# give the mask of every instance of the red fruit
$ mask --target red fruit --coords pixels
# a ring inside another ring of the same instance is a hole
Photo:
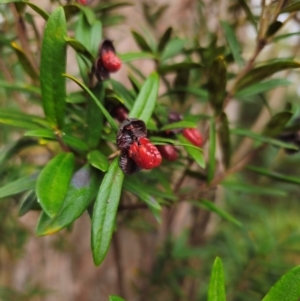
[[[83,5],[86,5],[90,3],[92,1],[86,0],[79,0],[77,1]]]
[[[169,161],[176,161],[178,157],[178,154],[174,146],[170,145],[161,145],[157,146],[158,149],[163,158]]]
[[[145,138],[140,138],[138,142],[133,142],[129,149],[128,153],[130,158],[132,158],[138,166],[144,169],[148,169],[148,170],[156,167],[160,165],[162,160],[161,154],[158,150],[154,145],[150,143],[149,139]]]
[[[104,52],[101,56],[101,59],[104,67],[110,72],[114,72],[118,71],[121,67],[122,64],[120,59],[117,57],[113,51],[106,51],[108,52]]]
[[[182,133],[184,134],[182,135],[194,145],[199,147],[201,146],[203,142],[203,138],[201,134],[200,134],[196,128],[185,128]]]
[[[116,118],[119,122],[122,122],[128,118],[128,110],[124,107],[120,106],[115,109],[114,114]]]

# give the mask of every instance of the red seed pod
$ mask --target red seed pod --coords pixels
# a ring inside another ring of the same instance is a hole
[[[201,146],[203,142],[203,138],[201,134],[200,134],[196,128],[185,128],[182,132],[184,137],[188,140],[194,145],[199,147]]]
[[[125,107],[121,106],[120,106],[116,108],[113,113],[116,119],[120,122],[122,122],[128,118],[128,111]]]
[[[120,69],[122,64],[120,59],[111,51],[107,51],[109,52],[105,52],[101,57],[102,62],[104,67],[110,72],[116,72]]]
[[[177,151],[175,147],[171,145],[159,145],[157,147],[162,157],[163,158],[169,161],[176,161],[178,157],[178,155]]]
[[[161,164],[162,158],[160,153],[156,147],[152,144],[150,142],[147,138],[142,138],[137,142],[135,142],[131,145],[128,153],[130,158],[132,158],[139,167],[149,170],[158,166]]]

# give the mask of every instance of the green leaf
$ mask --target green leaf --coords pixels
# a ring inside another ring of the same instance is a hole
[[[42,46],[40,74],[42,101],[45,114],[52,127],[57,128],[57,127],[61,128],[64,123],[64,114],[66,99],[66,79],[61,75],[65,72],[66,66],[66,43],[65,38],[67,34],[66,22],[64,12],[62,7],[59,7],[51,14],[46,25]]]
[[[131,110],[133,106],[134,99],[131,93],[120,83],[112,79],[110,81],[112,85],[114,92],[123,100],[124,104],[128,110]]]
[[[173,27],[169,27],[164,33],[159,42],[157,49],[157,50],[160,54],[165,48],[171,37],[173,29],[171,28]]]
[[[296,12],[300,10],[300,1],[296,1],[298,2],[291,3],[291,4],[286,6],[282,9],[280,13],[287,13]]]
[[[226,301],[225,286],[224,276],[223,265],[221,259],[217,256],[214,262],[213,269],[211,275],[209,286],[208,295],[208,301]]]
[[[19,83],[13,82],[15,83],[9,83],[6,81],[1,81],[0,79],[0,87],[3,88],[10,90],[23,92],[30,93],[40,96],[40,89],[34,86],[23,83]]]
[[[65,12],[66,17],[68,18],[73,15],[78,13],[80,11],[82,12],[86,19],[89,24],[90,25],[92,26],[96,21],[96,17],[93,11],[89,7],[81,5],[76,3],[71,3],[73,4],[68,4],[63,7]]]
[[[24,70],[30,77],[34,79],[38,79],[39,76],[38,75],[37,70],[33,67],[32,63],[25,52],[24,51],[19,45],[14,42],[11,42],[11,46],[15,52],[18,58],[18,60],[22,66]]]
[[[94,100],[90,97],[88,99],[86,113],[85,124],[86,122],[85,135],[85,139],[90,149],[94,149],[98,146],[103,128],[104,123],[103,122],[103,114]],[[99,102],[104,103],[104,99],[105,95],[104,87],[102,83],[100,83],[94,87],[92,92],[98,96],[99,98]]]
[[[130,119],[131,118],[137,118],[142,120],[147,124],[151,117],[156,103],[158,93],[159,83],[159,76],[154,71],[147,79],[143,85],[139,94],[136,100],[132,109],[129,114]]]
[[[74,174],[72,178],[69,186],[63,203],[61,208],[57,214],[53,219],[43,219],[45,218],[40,219],[39,223],[36,230],[36,234],[40,236],[52,234],[64,228],[73,222],[81,216],[91,203],[95,199],[100,182],[101,178],[97,171],[88,165],[85,165]]]
[[[215,172],[216,158],[215,159],[216,147],[216,126],[214,118],[213,117],[210,121],[209,141],[209,157],[207,175],[207,180],[209,184],[212,180],[213,180]]]
[[[24,197],[19,209],[18,216],[20,217],[24,215],[31,210],[40,209],[42,209],[41,208],[37,201],[37,197],[35,192],[36,191],[32,190],[27,193],[26,193],[25,197]]]
[[[168,124],[164,126],[160,129],[162,131],[174,129],[187,128],[195,128],[196,126],[197,125],[193,122],[187,121],[178,121],[180,122],[176,122]]]
[[[242,225],[241,222],[240,222],[230,214],[222,209],[212,202],[208,200],[202,199],[201,198],[200,202],[192,202],[192,204],[203,209],[205,209],[211,212],[213,212],[215,213],[222,218],[234,224],[239,227],[243,226]]]
[[[284,111],[279,113],[278,113],[271,118],[271,119],[266,126],[263,132],[264,135],[267,136],[272,137],[276,137],[284,128],[293,115],[291,112]]]
[[[48,162],[41,172],[38,178],[36,189],[36,193],[40,204],[49,217],[54,217],[58,213],[61,208],[67,192],[69,183],[71,179],[73,172],[75,161],[75,157],[73,153],[63,153],[58,155]]]
[[[289,176],[276,172],[270,171],[270,169],[265,169],[253,166],[247,166],[246,169],[254,172],[267,177],[283,182],[289,183],[292,184],[300,184],[300,176],[299,178],[297,177]]]
[[[253,84],[261,81],[277,72],[288,69],[293,68],[298,68],[300,67],[300,63],[296,61],[285,59],[280,59],[274,62],[265,62],[265,64],[261,66],[255,68],[250,71],[238,82],[237,87],[237,91],[249,86]]]
[[[210,96],[210,101],[212,106],[217,114],[218,114],[222,111],[225,94],[226,83],[227,81],[226,75],[227,71],[226,70],[226,66],[225,62],[223,58],[219,56],[213,62],[211,66],[209,71],[208,88]]]
[[[34,129],[39,129],[43,127],[48,127],[48,122],[44,119],[37,116],[22,113],[17,111],[6,109],[1,109],[0,112],[0,123],[2,123],[8,125],[25,129],[33,130]]]
[[[20,193],[21,192],[33,189],[35,188],[35,186],[37,179],[37,174],[32,174],[34,175],[25,176],[19,179],[7,184],[4,186],[0,188],[0,198],[2,198]]]
[[[228,121],[227,116],[223,111],[220,116],[220,126],[218,132],[221,146],[222,150],[222,157],[224,164],[225,167],[228,168],[230,164],[231,145],[230,144],[230,134]]]
[[[282,27],[283,23],[279,21],[274,21],[276,22],[271,23],[268,28],[266,33],[266,37],[268,38],[272,36]]]
[[[231,51],[233,55],[235,61],[239,66],[240,68],[243,64],[243,61],[241,56],[240,53],[241,52],[239,43],[237,39],[233,29],[231,25],[228,23],[224,21],[221,21],[221,25],[225,35],[227,41],[229,45]]]
[[[158,68],[158,73],[161,74],[166,74],[172,72],[183,71],[188,70],[201,68],[202,66],[201,64],[190,62],[180,62],[182,63],[177,63],[170,65],[160,65]]]
[[[205,162],[202,149],[196,147],[191,143],[184,137],[181,135],[177,135],[178,139],[182,144],[187,152],[197,163],[200,167],[205,168]]]
[[[292,144],[288,143],[272,138],[258,134],[257,134],[245,129],[232,129],[230,132],[235,135],[244,136],[251,138],[255,140],[259,141],[275,146],[289,149],[298,150],[298,147]]]
[[[170,40],[167,44],[161,56],[161,60],[163,61],[173,57],[179,54],[181,54],[186,44],[187,40],[183,39],[176,38],[171,40]]]
[[[176,87],[169,91],[165,94],[162,96],[172,94],[180,92],[185,92],[203,99],[203,100],[207,100],[209,96],[208,92],[205,90],[201,88],[191,87]]]
[[[89,153],[87,157],[90,164],[94,167],[104,172],[106,172],[109,166],[109,163],[107,157],[102,153],[98,150],[94,150]]]
[[[95,102],[102,112],[111,126],[114,131],[117,132],[118,130],[118,128],[113,118],[97,98],[90,90],[87,86],[72,76],[67,74],[64,74],[64,76],[69,78],[79,85]]]
[[[129,52],[131,53],[118,54],[119,57],[123,63],[127,63],[133,61],[143,59],[155,59],[155,56],[153,54],[146,52]]]
[[[135,31],[131,31],[132,34],[134,39],[139,47],[141,48],[141,50],[152,53],[152,49],[151,48],[147,42],[142,35],[141,35]]]
[[[70,135],[68,134],[64,134],[63,132],[62,139],[63,141],[72,148],[81,151],[87,151],[89,149],[87,143],[81,139]]]
[[[49,16],[49,14],[44,11],[44,10],[33,3],[28,1],[24,1],[24,0],[22,2],[29,6],[31,8],[38,14],[46,21],[48,20]]]
[[[118,164],[119,158],[115,158],[111,164],[101,184],[95,204],[93,213],[92,222],[92,248],[94,261],[95,265],[100,265],[104,259],[108,251],[113,232],[115,225],[117,210],[119,203],[124,175]]]
[[[29,137],[36,137],[50,139],[56,140],[56,136],[53,130],[41,129],[39,130],[35,130],[27,131],[24,135],[24,136]]]
[[[273,42],[277,42],[283,39],[284,39],[295,36],[296,35],[300,35],[300,34],[299,30],[298,32],[295,32],[281,35],[275,36],[272,40]]]
[[[253,25],[257,32],[257,24],[256,20],[251,11],[248,5],[246,0],[239,0],[239,4],[240,4],[244,11],[247,16],[247,18]]]
[[[107,11],[118,8],[125,6],[131,6],[136,5],[132,2],[118,2],[114,3],[102,3],[98,5],[94,8],[96,12],[101,11]]]
[[[110,295],[109,297],[109,301],[126,301],[124,299],[118,296],[114,295]]]
[[[242,89],[235,93],[235,97],[240,98],[247,98],[258,94],[263,93],[278,87],[281,86],[287,86],[291,84],[290,80],[277,78],[278,79],[271,79],[263,82],[259,82],[252,85],[246,88]]]
[[[98,55],[99,49],[102,39],[102,24],[98,19],[92,26],[90,30],[90,40],[88,45],[89,45],[88,49],[92,54],[95,58]]]
[[[288,272],[280,278],[263,299],[262,301],[298,301],[300,297],[300,266],[297,266]],[[299,8],[300,10],[300,6],[299,4]]]
[[[94,58],[93,56],[83,44],[77,40],[72,38],[66,37],[65,38],[65,39],[68,45],[72,47],[76,52],[82,55],[88,59],[92,63],[94,62]]]

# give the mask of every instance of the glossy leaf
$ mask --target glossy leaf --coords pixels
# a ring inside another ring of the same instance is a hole
[[[174,129],[187,128],[195,128],[197,126],[194,122],[186,121],[178,121],[180,122],[176,122],[168,124],[164,126],[160,129],[162,131]]]
[[[297,266],[288,272],[279,279],[262,300],[263,301],[282,301],[280,300],[289,301],[298,301],[300,297],[300,266]],[[300,10],[300,5],[299,8]]]
[[[94,167],[104,172],[106,172],[109,166],[109,163],[107,157],[102,153],[98,150],[94,150],[89,153],[87,157],[90,164]]]
[[[289,13],[296,12],[300,10],[300,1],[298,1],[293,3],[292,3],[286,6],[282,9],[280,13]]]
[[[25,176],[19,179],[9,183],[4,186],[0,188],[0,198],[2,198],[13,195],[29,190],[34,189],[37,179],[37,174],[32,174],[34,175]]]
[[[31,210],[41,209],[41,208],[37,201],[37,197],[35,191],[33,190],[31,190],[25,195],[19,209],[18,216],[22,216],[29,212]]]
[[[217,114],[218,114],[222,111],[225,94],[226,83],[227,81],[226,75],[227,71],[226,70],[226,66],[225,62],[223,58],[219,56],[213,62],[210,68],[209,73],[208,88],[210,96],[210,102],[214,109],[216,113]]]
[[[73,172],[75,162],[75,158],[73,153],[63,153],[58,155],[48,162],[41,172],[38,178],[36,189],[36,193],[40,204],[49,217],[54,217],[58,213],[61,208],[67,192],[69,183],[71,179]]]
[[[173,29],[171,28],[173,27],[169,27],[164,33],[160,40],[158,45],[157,50],[159,53],[163,51],[165,48],[171,37]]]
[[[170,65],[162,65],[158,67],[158,73],[161,74],[166,74],[172,72],[183,71],[188,70],[201,68],[202,66],[201,64],[190,62],[180,62],[182,63],[177,63]]]
[[[287,111],[283,111],[283,112],[278,113],[271,118],[271,119],[266,126],[263,132],[264,135],[267,136],[272,137],[276,137],[284,128],[293,115],[292,113]]]
[[[272,138],[258,134],[257,134],[245,129],[232,129],[230,132],[235,135],[244,136],[251,138],[255,140],[269,144],[275,146],[289,149],[298,150],[298,147],[292,144],[281,141],[277,139]]]
[[[226,301],[225,286],[224,274],[222,260],[218,257],[217,257],[214,262],[209,285],[208,294],[208,301]]]
[[[87,101],[87,105],[85,121],[86,125],[85,132],[85,139],[90,149],[94,149],[98,146],[103,128],[104,123],[103,120],[103,114],[94,100],[90,97],[89,97]],[[93,89],[92,92],[96,95],[98,96],[99,102],[104,103],[104,98],[105,94],[104,87],[102,83],[98,83]]]
[[[192,144],[184,137],[182,135],[178,135],[178,140],[183,144],[185,149],[190,156],[195,160],[200,167],[205,168],[205,162],[202,149],[196,147]]]
[[[47,21],[49,17],[49,14],[46,12],[40,7],[31,2],[27,1],[22,0],[24,1],[21,2],[24,3],[27,5],[32,9],[45,20]]]
[[[222,156],[223,162],[225,167],[228,168],[230,163],[231,148],[230,141],[230,134],[228,121],[227,116],[223,111],[220,116],[220,126],[218,130],[219,137],[222,150]]]
[[[141,35],[135,31],[131,31],[132,34],[135,41],[140,48],[141,50],[152,53],[152,49],[151,48],[147,42],[142,35]]]
[[[56,136],[53,130],[41,129],[37,130],[34,130],[28,131],[23,135],[26,137],[36,137],[50,139],[56,140]]]
[[[87,86],[72,76],[67,74],[64,74],[64,76],[69,78],[79,85],[95,102],[102,112],[111,126],[114,131],[117,132],[118,128],[113,118],[97,98],[90,90]]]
[[[192,202],[192,204],[203,209],[205,209],[211,212],[213,212],[223,219],[224,219],[234,224],[239,227],[243,226],[242,225],[237,219],[227,212],[212,202],[208,200],[204,199],[201,199],[200,202]]]
[[[24,51],[19,45],[14,42],[11,42],[11,46],[15,52],[18,58],[18,60],[22,66],[25,71],[31,78],[36,79],[38,78],[38,74],[36,69],[33,67],[32,63],[27,55]]]
[[[272,171],[269,169],[260,168],[255,166],[247,166],[247,168],[246,169],[254,172],[267,177],[280,181],[292,184],[296,184],[299,185],[300,183],[300,177],[297,177],[289,176],[276,172]]]
[[[124,174],[120,168],[118,162],[120,158],[115,158],[111,164],[104,178],[100,187],[93,211],[92,224],[92,248],[94,261],[95,265],[100,265],[104,259],[108,251],[113,232],[115,225],[116,216],[120,198],[124,176]]]
[[[221,25],[225,35],[225,37],[229,45],[231,51],[233,55],[235,62],[241,67],[243,63],[243,61],[240,52],[241,52],[239,43],[233,29],[230,24],[224,21],[221,21]]]
[[[214,177],[215,172],[216,160],[215,156],[216,154],[216,127],[215,120],[212,118],[210,122],[209,137],[209,158],[207,174],[207,179],[208,183],[210,183]]]
[[[158,73],[152,73],[144,83],[138,96],[131,111],[130,110],[129,117],[132,118],[137,118],[142,120],[147,124],[151,117],[156,103],[158,93],[159,83],[159,78],[157,74]]]
[[[95,198],[97,193],[98,188],[100,183],[101,177],[96,170],[92,168],[88,165],[85,165],[74,174],[72,178],[66,194],[62,207],[54,218],[40,218],[40,220],[36,230],[36,234],[40,236],[52,234],[64,228],[73,222],[81,216]]]
[[[66,22],[64,12],[62,7],[58,7],[50,16],[45,28],[43,41],[42,44],[42,48],[40,70],[42,101],[45,114],[51,125],[53,128],[62,127],[64,123],[64,114],[66,99],[66,79],[61,75],[65,72],[66,66],[66,43],[65,38],[67,35]]]
[[[253,84],[261,81],[277,72],[288,69],[293,68],[298,68],[300,67],[300,63],[296,61],[284,59],[281,59],[274,62],[267,62],[263,65],[255,68],[250,71],[238,82],[237,87],[237,91],[238,91]]]
[[[153,59],[156,57],[152,54],[147,52],[129,52],[131,53],[118,54],[119,57],[123,63],[127,63],[133,61],[143,59]]]
[[[277,79],[271,79],[263,82],[259,82],[252,85],[246,88],[239,90],[235,95],[235,97],[240,98],[245,98],[253,96],[258,94],[263,93],[278,87],[281,86],[287,86],[291,84],[290,80],[284,79],[279,78]]]
[[[69,45],[78,53],[84,56],[88,59],[89,59],[92,64],[94,62],[94,58],[93,56],[83,44],[77,40],[72,38],[66,37],[65,39],[68,45]]]

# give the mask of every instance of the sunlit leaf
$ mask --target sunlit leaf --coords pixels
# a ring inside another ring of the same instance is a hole
[[[153,59],[156,57],[152,54],[147,52],[129,52],[131,53],[118,54],[119,58],[121,59],[123,63],[131,62],[132,61],[143,59]]]
[[[223,266],[221,259],[217,257],[214,262],[209,285],[208,294],[208,301],[226,301],[225,284]]]
[[[67,192],[69,183],[71,179],[74,167],[75,158],[73,153],[63,153],[58,155],[48,162],[39,175],[36,187],[36,192],[38,200],[42,207],[49,217],[54,217],[58,213],[61,208]]]
[[[120,158],[115,158],[111,164],[104,178],[100,187],[93,211],[92,224],[92,247],[94,263],[99,266],[104,259],[108,251],[113,232],[115,225],[116,216],[120,198],[124,176],[124,174],[120,168],[118,162]]]
[[[102,153],[98,150],[94,150],[89,153],[87,157],[90,164],[94,167],[104,172],[106,172],[109,166],[109,163],[107,157]]]
[[[114,295],[110,295],[109,297],[109,301],[124,301],[126,300],[118,296]]]

